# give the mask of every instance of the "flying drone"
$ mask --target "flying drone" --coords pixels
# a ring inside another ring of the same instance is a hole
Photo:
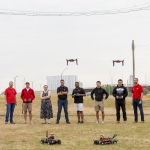
[[[75,60],[77,66],[78,64],[78,59],[66,59],[67,63],[67,66],[69,62],[74,62]]]
[[[122,66],[124,66],[124,60],[113,60],[113,66],[115,66],[115,63],[122,63]]]

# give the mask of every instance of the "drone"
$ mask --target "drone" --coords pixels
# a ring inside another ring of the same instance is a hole
[[[121,63],[122,61],[122,66],[124,66],[124,60],[113,60],[113,66],[115,66],[115,63]]]
[[[66,59],[67,63],[67,66],[69,62],[74,62],[75,60],[77,66],[78,64],[78,59]]]

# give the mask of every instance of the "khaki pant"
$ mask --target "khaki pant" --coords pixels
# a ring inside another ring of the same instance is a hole
[[[23,103],[23,111],[28,111],[26,110],[31,111],[32,111],[32,103]]]
[[[95,111],[99,111],[104,112],[104,102],[102,101],[96,101],[95,99],[95,104],[94,105]]]

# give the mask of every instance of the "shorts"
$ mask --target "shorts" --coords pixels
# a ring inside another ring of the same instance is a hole
[[[95,109],[95,111],[99,111],[104,112],[104,102],[102,101],[95,101],[94,107]]]
[[[83,111],[83,103],[74,103],[74,107],[75,111]]]
[[[32,103],[23,103],[23,111],[28,111],[26,110],[31,111],[32,111]]]

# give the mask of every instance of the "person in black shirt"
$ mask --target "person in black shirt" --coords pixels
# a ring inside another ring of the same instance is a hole
[[[66,123],[69,124],[70,124],[68,114],[68,102],[67,97],[68,91],[68,87],[64,86],[64,81],[62,78],[61,80],[60,83],[61,81],[61,86],[57,88],[58,102],[58,108],[57,117],[56,124],[60,124],[59,123],[60,120],[62,107],[64,108]]]
[[[122,79],[119,79],[118,81],[118,85],[114,88],[113,93],[113,95],[115,98],[116,111],[117,123],[121,122],[120,121],[120,107],[122,108],[123,116],[123,120],[126,121],[127,121],[126,113],[125,100],[126,96],[127,98],[128,92],[126,88],[126,87],[123,86],[123,82]]]
[[[86,96],[84,89],[79,87],[79,82],[75,82],[75,87],[77,87],[73,90],[72,94],[72,98],[74,98],[74,105],[75,111],[77,111],[78,124],[84,124],[84,120],[83,109],[83,96]],[[80,120],[81,118],[81,122]]]
[[[109,95],[106,91],[105,89],[101,88],[101,82],[99,81],[96,82],[97,86],[94,90],[93,88],[93,91],[91,93],[91,99],[94,100],[93,94],[95,94],[95,105],[94,105],[96,113],[97,122],[95,123],[100,123],[99,118],[99,111],[103,112],[102,113],[102,123],[104,123],[104,115],[105,117],[104,110],[104,96],[105,94],[105,99],[107,99]]]

